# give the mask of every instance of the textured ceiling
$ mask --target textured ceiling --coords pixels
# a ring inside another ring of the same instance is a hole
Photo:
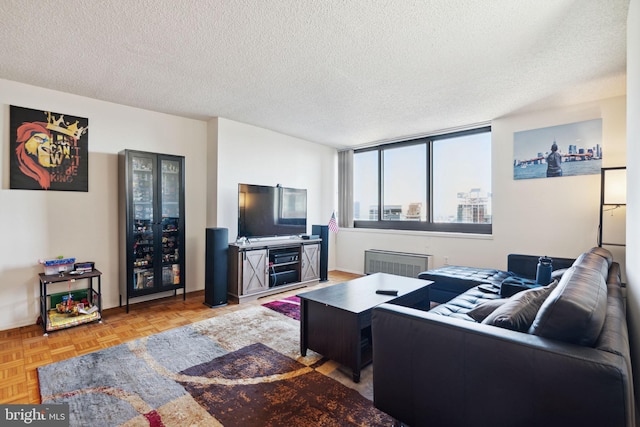
[[[628,0],[263,0],[107,0],[4,0],[0,1],[0,78],[126,105],[198,119],[222,117],[335,147],[358,146],[480,123],[509,114],[622,95],[626,93],[626,27]]]

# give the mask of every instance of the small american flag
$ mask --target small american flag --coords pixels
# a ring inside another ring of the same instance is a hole
[[[335,212],[333,212],[328,224],[328,230],[334,233],[338,233],[339,229],[335,215]]]

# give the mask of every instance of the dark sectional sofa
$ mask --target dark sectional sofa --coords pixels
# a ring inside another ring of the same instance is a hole
[[[635,426],[633,390],[625,306],[618,263],[613,262],[610,252],[601,248],[592,248],[570,263],[566,271],[558,271],[554,280],[549,286],[522,286],[523,290],[506,299],[500,295],[501,282],[477,283],[429,311],[387,304],[376,307],[372,314],[374,393],[374,406],[411,427],[429,426]],[[510,282],[518,275],[512,272],[501,280]],[[529,257],[535,272],[535,257]]]

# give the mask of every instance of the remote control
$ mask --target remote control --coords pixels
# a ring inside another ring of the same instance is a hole
[[[378,294],[387,295],[391,295],[395,296],[398,295],[398,291],[396,290],[388,290],[380,289],[375,291]]]

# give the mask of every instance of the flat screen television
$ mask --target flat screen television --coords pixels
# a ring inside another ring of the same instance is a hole
[[[298,189],[279,186],[269,186],[246,184],[238,184],[238,238],[246,238],[288,236],[306,234],[307,200],[307,189]]]

